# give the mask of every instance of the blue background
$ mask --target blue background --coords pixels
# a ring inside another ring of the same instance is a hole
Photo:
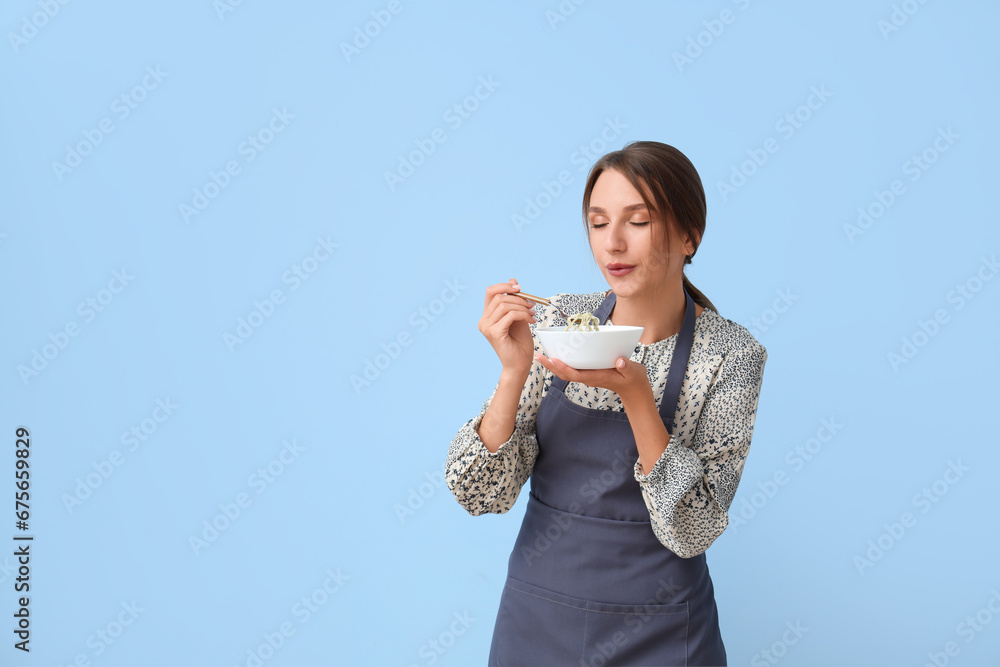
[[[499,377],[500,364],[477,328],[486,286],[515,277],[532,294],[605,290],[589,252],[579,210],[586,170],[598,155],[639,139],[661,140],[684,150],[700,171],[709,199],[707,234],[687,274],[728,318],[749,328],[769,351],[752,448],[727,531],[708,552],[731,665],[996,665],[1000,651],[1000,544],[995,505],[998,304],[995,123],[1000,7],[993,2],[735,2],[333,3],[96,3],[16,0],[5,4],[0,67],[2,338],[0,505],[13,511],[15,427],[31,431],[31,653],[14,650],[14,511],[5,514],[0,561],[1,663],[15,665],[256,665],[484,665],[509,554],[526,498],[505,516],[468,517],[443,484],[441,473],[450,438],[480,407]],[[859,207],[874,216],[858,227]]]

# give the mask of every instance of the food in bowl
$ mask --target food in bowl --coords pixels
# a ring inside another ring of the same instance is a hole
[[[569,326],[566,327],[565,331],[598,331],[600,322],[598,318],[589,312],[585,312],[569,316],[568,320]]]

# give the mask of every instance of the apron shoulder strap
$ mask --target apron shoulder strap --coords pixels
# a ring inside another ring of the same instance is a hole
[[[684,320],[675,344],[667,379],[659,410],[669,434],[673,435],[674,417],[693,342],[695,319],[695,305],[690,294],[684,289],[686,300]]]

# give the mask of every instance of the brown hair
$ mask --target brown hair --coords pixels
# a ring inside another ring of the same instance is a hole
[[[623,149],[606,154],[592,166],[586,182],[583,200],[583,214],[585,229],[589,232],[589,211],[591,194],[598,178],[603,171],[611,169],[619,172],[638,190],[650,212],[658,215],[665,225],[673,223],[680,234],[690,236],[695,251],[685,257],[685,264],[690,264],[705,231],[707,210],[705,194],[700,177],[690,160],[676,148],[662,143],[650,141],[637,141],[626,145]],[[696,303],[717,313],[717,309],[707,297],[691,283],[685,274],[683,284]]]

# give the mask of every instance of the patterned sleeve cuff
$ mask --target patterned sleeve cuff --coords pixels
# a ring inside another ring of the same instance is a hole
[[[485,411],[465,424],[456,437],[461,438],[472,455],[492,458],[504,458],[514,445],[514,441],[518,435],[518,424],[515,428],[508,440],[500,445],[496,452],[491,452],[484,444],[478,432],[480,426],[484,417]]]
[[[481,413],[462,426],[453,438],[446,466],[446,479],[450,488],[457,494],[473,481],[498,481],[494,471],[499,472],[503,467],[503,460],[509,452],[509,441],[500,446],[496,452],[490,452],[479,436],[478,430],[484,415]]]
[[[482,413],[462,426],[453,440],[445,470],[445,482],[462,506],[473,515],[488,513],[504,513],[512,507],[524,482],[524,465],[519,454],[522,435],[520,428],[516,427],[509,440],[501,445],[496,452],[490,452],[482,441],[477,431],[483,417]]]
[[[648,474],[643,474],[640,462],[636,461],[634,468],[634,475],[636,480],[640,485],[648,487],[670,485],[684,492],[692,487],[704,474],[703,463],[696,453],[685,447],[669,443]]]

